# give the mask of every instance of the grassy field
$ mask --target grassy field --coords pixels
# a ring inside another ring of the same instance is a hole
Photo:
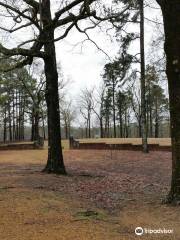
[[[82,143],[99,143],[116,144],[121,144],[128,143],[137,145],[141,145],[142,141],[141,138],[95,138],[88,138],[84,139],[75,139]],[[161,146],[171,146],[171,139],[169,138],[148,138],[148,143],[151,144],[159,144]],[[62,143],[63,149],[69,149],[69,140],[62,140]]]
[[[94,139],[90,138],[92,139],[79,139],[80,142],[86,143],[103,142],[110,144],[120,144],[127,143],[136,144],[140,145],[142,142],[141,138],[100,138]],[[158,144],[164,146],[170,146],[171,144],[171,139],[169,138],[148,138],[148,143],[151,144]]]
[[[62,148],[65,150],[69,149],[69,140],[63,140],[61,141],[62,145]]]

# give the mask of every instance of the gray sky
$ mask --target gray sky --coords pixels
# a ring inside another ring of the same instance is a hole
[[[66,79],[69,78],[71,79],[71,83],[68,89],[67,94],[67,98],[71,98],[73,101],[73,105],[77,106],[80,90],[85,88],[89,88],[93,86],[99,87],[102,81],[101,76],[103,72],[103,68],[106,63],[111,60],[91,42],[85,41],[82,45],[82,43],[86,37],[75,29],[73,29],[64,40],[56,43],[57,62],[61,63],[63,73]],[[101,31],[97,28],[89,31],[89,35],[94,42],[112,59],[116,56],[119,49],[118,43],[117,43],[115,38],[111,38],[106,34],[106,30],[108,26],[107,23],[102,23],[103,31]],[[3,41],[7,47],[15,47],[21,42],[32,38],[33,34],[32,30],[23,29],[23,30],[13,34],[8,34],[0,31],[2,43]],[[154,23],[146,19],[145,24],[145,40],[146,58],[151,52],[149,45],[152,40],[153,36],[157,34],[158,30]],[[158,21],[162,21],[161,14],[160,10],[157,10],[158,7],[155,0],[145,0],[152,6],[156,8],[152,9],[148,7],[145,8],[145,17],[151,20],[156,20],[158,17]],[[130,53],[135,54],[139,52],[139,42],[137,41],[131,45],[130,49]],[[12,25],[12,19],[0,17],[2,26]],[[126,29],[130,32],[133,31],[139,32],[139,26],[135,27],[131,25]],[[62,30],[56,32],[57,36],[61,36],[64,30],[60,29]],[[112,0],[102,0],[105,1],[109,4]],[[114,35],[114,30],[109,34],[112,36]],[[53,5],[54,10],[56,10],[55,5]],[[78,117],[78,125],[80,119]],[[60,2],[56,1],[57,5]]]
[[[73,83],[73,95],[76,95],[79,91],[79,89],[91,86],[96,85],[101,82],[101,75],[103,68],[104,64],[109,60],[107,56],[102,51],[98,50],[96,46],[92,42],[86,41],[82,46],[81,41],[86,37],[81,34],[74,31],[70,33],[66,40],[56,44],[57,54],[57,58],[61,63],[63,70],[64,74],[72,79]],[[91,35],[93,40],[111,57],[113,58],[117,52],[118,46],[114,40],[113,44],[108,37],[103,33],[97,31],[93,31]],[[78,45],[74,46],[76,43],[80,43]]]
[[[82,46],[81,42],[86,38],[83,34],[77,32],[77,29],[71,31],[66,39],[60,42],[56,43],[57,60],[61,62],[62,68],[65,76],[71,78],[72,81],[70,94],[71,94],[73,98],[78,95],[79,89],[96,85],[97,87],[100,83],[101,79],[101,75],[103,71],[103,67],[109,60],[107,56],[96,48],[94,44],[86,41]],[[90,30],[89,32],[91,39],[97,43],[112,59],[117,54],[118,50],[118,44],[115,39],[111,42],[109,37],[104,32],[98,30],[100,29]],[[8,47],[14,47],[19,42],[26,39],[33,32],[29,32],[25,29],[20,32],[13,34],[7,36],[7,34],[1,32],[1,36]],[[151,41],[154,29],[154,24],[146,20],[145,30],[145,40],[147,46]],[[147,7],[145,10],[145,17],[150,19],[154,19],[160,16],[160,11],[155,9],[151,9]],[[139,43],[137,42],[131,46],[131,51],[135,53],[139,52]],[[154,0],[147,0],[154,8],[158,7]],[[7,21],[5,25],[11,24],[11,20],[9,19],[3,18],[3,21]],[[149,50],[146,45],[147,54]],[[110,2],[110,0],[103,0],[105,1]],[[107,23],[104,23],[106,26],[107,28]],[[132,27],[129,28],[132,30]],[[136,30],[138,31],[138,27]],[[77,45],[75,44],[80,43]]]
[[[105,63],[109,61],[108,57],[102,52],[98,50],[94,44],[88,41],[83,44],[79,44],[86,38],[83,34],[77,32],[77,30],[75,30],[70,32],[70,33],[66,39],[56,44],[57,54],[57,58],[61,63],[63,69],[64,75],[70,77],[73,82],[71,85],[71,96],[74,98],[78,97],[79,90],[86,87],[94,86],[94,85],[98,86],[101,81],[101,76]],[[110,38],[103,32],[97,29],[95,30],[89,31],[91,38],[113,59],[116,55],[119,49],[118,44],[115,40],[111,42]],[[147,20],[145,22],[145,42],[147,46],[150,43],[154,34],[154,30],[155,24]],[[155,9],[151,9],[147,7],[145,10],[145,17],[152,20],[156,20],[158,17],[158,21],[162,21],[161,15],[160,11]],[[131,52],[135,53],[139,52],[139,43],[137,42],[131,46]],[[154,0],[153,0],[151,6],[158,7]],[[147,49],[147,54],[150,52],[149,48],[145,48]],[[136,30],[138,31],[138,27]]]

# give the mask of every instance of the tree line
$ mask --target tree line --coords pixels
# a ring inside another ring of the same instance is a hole
[[[95,87],[88,89],[82,89],[80,96],[80,106],[79,106],[81,115],[84,120],[84,133],[80,135],[87,138],[96,137],[106,138],[113,137],[127,138],[130,137],[142,137],[141,111],[140,90],[140,80],[138,76],[135,72],[131,73],[126,80],[127,84],[122,88],[122,81],[118,80],[119,75],[118,73],[113,75],[113,64],[106,64],[104,68],[103,81],[98,91]],[[153,137],[157,138],[163,136],[170,137],[169,132],[169,105],[168,98],[164,90],[161,86],[161,82],[154,66],[148,65],[146,73],[146,108],[147,130],[148,137]],[[160,133],[160,129],[163,129],[164,134]],[[91,130],[92,126],[97,129]]]

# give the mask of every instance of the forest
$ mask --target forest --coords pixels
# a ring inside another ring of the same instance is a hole
[[[180,101],[180,0],[59,0],[0,0],[0,151],[0,200],[2,204],[0,208],[1,223],[0,232],[2,240],[17,239],[28,240],[67,239],[108,239],[134,239],[141,235],[146,239],[179,239],[180,235],[178,224],[180,217]]]

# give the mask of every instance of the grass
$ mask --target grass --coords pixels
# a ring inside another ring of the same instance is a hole
[[[65,150],[69,149],[69,140],[63,140],[61,141],[62,145],[62,148]]]
[[[136,144],[140,145],[142,142],[141,138],[99,138],[95,139],[91,138],[92,139],[79,139],[80,142],[85,143],[99,143],[101,142],[109,144],[120,144],[127,143]],[[170,146],[171,144],[171,139],[169,138],[148,138],[148,143],[151,144],[159,144],[163,146]]]

